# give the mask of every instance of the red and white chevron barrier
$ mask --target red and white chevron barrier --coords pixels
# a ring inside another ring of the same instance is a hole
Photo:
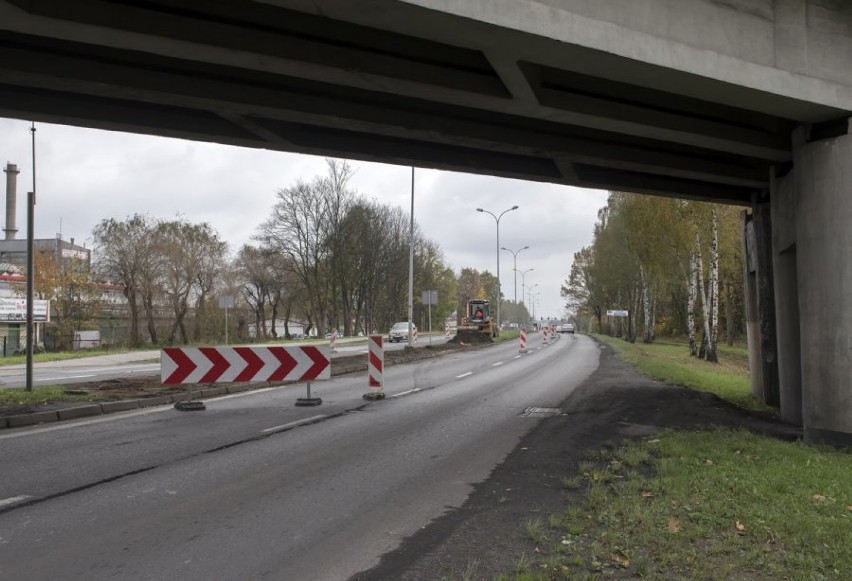
[[[161,351],[161,382],[165,385],[174,384],[248,382],[253,381],[303,381],[326,380],[331,378],[329,352],[328,347],[304,346],[267,346],[221,347],[166,348]]]
[[[450,336],[450,328],[449,323],[446,323],[445,326],[445,337],[449,338]]]
[[[369,387],[381,390],[383,387],[383,374],[384,360],[383,339],[383,335],[370,335],[368,338],[368,369]]]
[[[519,352],[521,353],[525,353],[527,352],[526,345],[527,338],[525,329],[521,328],[520,331],[520,345]]]
[[[546,345],[549,343],[549,326],[544,325],[546,326],[542,326],[541,330],[543,339],[542,338],[542,343]]]

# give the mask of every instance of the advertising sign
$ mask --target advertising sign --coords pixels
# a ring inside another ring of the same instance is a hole
[[[13,323],[25,323],[27,312],[27,300],[24,298],[0,298],[0,322]],[[33,322],[50,322],[50,310],[49,301],[36,299],[33,304]]]

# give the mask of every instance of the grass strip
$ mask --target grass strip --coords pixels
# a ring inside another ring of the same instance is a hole
[[[741,579],[852,579],[852,489],[848,486],[852,467],[852,454],[832,449],[782,442],[742,430],[719,429],[701,432],[666,432],[657,438],[608,446],[580,463],[582,482],[579,490],[569,492],[572,500],[564,513],[550,516],[548,532],[537,534],[531,552],[543,556],[534,561],[525,561],[515,573],[503,575],[499,579],[532,580],[646,577],[650,578]]]
[[[29,391],[24,388],[6,388],[0,389],[0,407],[5,408],[11,408],[38,405],[52,402],[65,401],[97,401],[108,398],[99,398],[97,394],[85,395],[77,395],[66,393],[63,386],[38,386]]]
[[[597,340],[613,348],[620,357],[634,365],[639,372],[657,380],[697,390],[713,393],[743,408],[761,411],[769,411],[773,409],[752,396],[747,364],[747,352],[742,348],[725,347],[723,356],[720,350],[720,363],[712,363],[689,355],[687,343],[661,342],[648,344],[640,343],[630,343],[622,339],[601,335],[592,335]]]
[[[33,355],[33,361],[37,363],[55,361],[61,361],[93,357],[107,355],[114,355],[135,352],[128,349],[123,350],[109,349],[87,349],[83,350],[53,353],[38,353]],[[26,363],[26,354],[4,357],[0,357],[0,366],[19,365]]]

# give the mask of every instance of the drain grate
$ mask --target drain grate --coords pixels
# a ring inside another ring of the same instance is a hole
[[[541,418],[559,415],[563,413],[561,408],[533,407],[527,407],[521,415],[521,417],[526,417]]]

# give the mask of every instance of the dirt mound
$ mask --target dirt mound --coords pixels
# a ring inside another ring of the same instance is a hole
[[[493,339],[489,334],[477,331],[467,330],[459,330],[454,337],[447,341],[448,343],[461,344],[493,343]]]

